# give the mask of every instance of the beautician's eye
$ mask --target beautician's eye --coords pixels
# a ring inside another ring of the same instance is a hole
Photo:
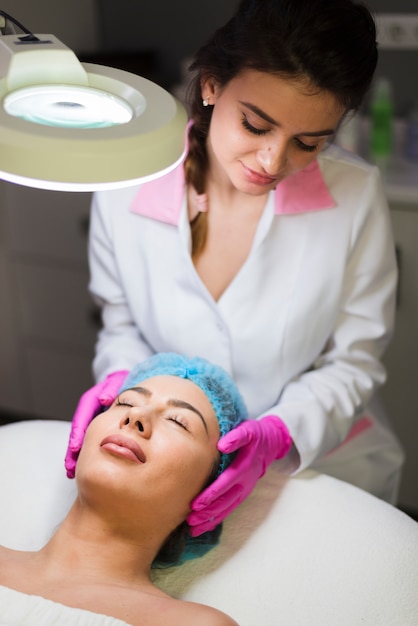
[[[312,145],[308,145],[304,143],[299,139],[295,137],[295,143],[299,149],[300,149],[307,152],[314,152],[318,149],[319,145],[319,144]]]
[[[242,118],[242,124],[245,129],[251,133],[255,135],[260,136],[267,134],[269,131],[268,129],[260,129],[255,127],[251,124],[249,122],[245,115]]]
[[[187,424],[181,415],[171,415],[169,417],[168,415],[168,420],[171,421],[175,422],[177,424],[182,428],[187,431],[189,431],[188,425]]]

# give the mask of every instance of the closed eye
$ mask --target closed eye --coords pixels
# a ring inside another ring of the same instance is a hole
[[[319,145],[320,144],[310,145],[303,143],[300,139],[296,138],[294,140],[297,147],[302,150],[308,152],[314,152],[318,149]]]
[[[116,401],[116,406],[120,406],[133,407],[133,404],[127,402],[123,400],[122,401],[120,397],[118,397]]]
[[[243,115],[242,120],[242,124],[245,129],[251,133],[255,135],[260,136],[267,134],[269,131],[268,129],[263,129],[257,128],[250,124],[248,120],[245,115]]]
[[[173,422],[175,423],[185,430],[189,432],[189,429],[187,424],[181,415],[175,415],[173,416],[168,416],[168,420]]]
[[[242,119],[242,124],[244,128],[252,134],[258,136],[262,136],[266,135],[269,131],[269,129],[261,129],[256,127],[252,125],[244,115]],[[309,145],[302,142],[299,138],[295,137],[294,141],[297,148],[303,151],[311,153],[315,152],[319,147],[319,143],[314,145]]]

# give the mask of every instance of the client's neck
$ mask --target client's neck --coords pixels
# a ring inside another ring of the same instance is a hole
[[[149,583],[151,565],[165,537],[147,522],[123,523],[116,513],[106,516],[81,505],[77,500],[61,525],[46,546],[40,551],[45,560],[45,565],[65,570],[68,576],[72,574],[78,578],[84,576],[91,580],[137,585]]]

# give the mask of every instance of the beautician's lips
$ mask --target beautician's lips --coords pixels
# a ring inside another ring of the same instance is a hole
[[[269,185],[277,183],[278,178],[259,173],[249,168],[242,163],[241,164],[243,169],[246,176],[249,181],[259,185]]]
[[[120,435],[111,435],[106,437],[101,443],[100,446],[106,449],[119,455],[138,462],[144,463],[146,460],[145,454],[137,442],[130,438]]]

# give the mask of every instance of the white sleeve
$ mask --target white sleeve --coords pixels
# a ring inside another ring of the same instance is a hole
[[[345,272],[342,293],[334,328],[324,349],[308,371],[302,373],[289,382],[283,390],[278,404],[265,414],[272,413],[281,417],[288,427],[301,458],[300,470],[309,466],[317,459],[342,442],[348,434],[354,422],[379,386],[385,381],[385,370],[380,360],[393,331],[397,278],[397,267],[388,206],[382,190],[380,176],[375,169],[354,218],[348,259]]]
[[[101,192],[93,194],[89,240],[90,292],[101,308],[103,326],[98,335],[95,357],[93,363],[93,371],[97,381],[104,379],[111,372],[123,369],[129,369],[152,354],[152,350],[143,339],[130,311],[126,298],[115,257],[112,239],[112,226],[109,212],[106,207],[112,200],[112,193]]]

